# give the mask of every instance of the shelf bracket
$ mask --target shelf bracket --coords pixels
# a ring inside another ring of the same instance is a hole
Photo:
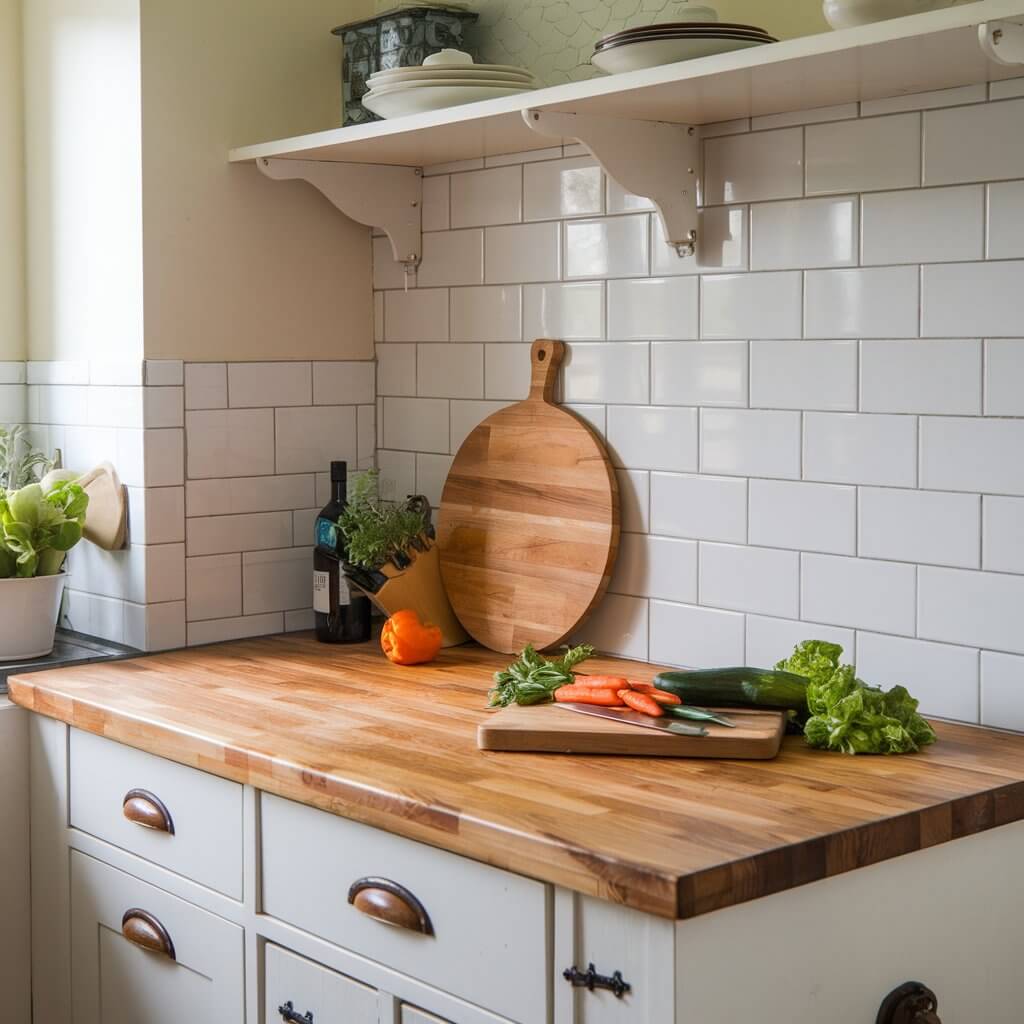
[[[383,230],[389,239],[395,261],[403,264],[407,275],[414,272],[422,257],[421,211],[422,197],[422,171],[418,168],[400,166],[272,158],[259,158],[256,162],[262,173],[275,180],[302,179],[313,185],[340,211],[358,223]]]
[[[668,243],[681,258],[695,254],[697,238],[697,175],[700,141],[698,131],[692,126],[583,114],[530,109],[522,112],[525,122],[533,131],[546,136],[576,139],[587,148],[608,175],[629,192],[650,199],[657,208]]]
[[[978,24],[978,34],[979,44],[986,57],[998,63],[1006,65],[1024,65],[1024,25],[1012,21],[1002,20],[995,20]]]

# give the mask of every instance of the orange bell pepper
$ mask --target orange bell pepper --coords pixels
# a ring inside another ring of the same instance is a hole
[[[432,661],[438,653],[442,644],[441,629],[437,626],[422,623],[416,611],[409,609],[395,612],[386,622],[381,633],[381,646],[384,653],[391,662],[400,665],[413,665]]]

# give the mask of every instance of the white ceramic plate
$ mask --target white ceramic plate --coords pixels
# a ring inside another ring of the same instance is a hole
[[[427,79],[434,80],[465,79],[484,79],[490,81],[507,81],[517,83],[533,83],[534,79],[531,73],[524,71],[520,73],[479,71],[475,68],[464,68],[452,69],[427,67],[411,69],[399,69],[395,71],[380,72],[370,76],[367,81],[371,88],[402,82],[415,82]]]
[[[730,39],[743,40],[764,43],[778,42],[775,38],[764,34],[740,32],[717,32],[706,31],[699,33],[678,32],[662,33],[651,33],[641,37],[630,38],[607,43],[596,43],[594,52],[600,52],[617,47],[655,40],[697,40]]]
[[[521,93],[531,89],[506,84],[490,86],[477,85],[454,87],[447,84],[440,86],[429,86],[367,93],[362,98],[362,105],[382,118],[391,118]]]
[[[438,63],[388,69],[384,69],[371,75],[371,79],[379,75],[411,71],[462,71],[467,70],[506,73],[531,74],[528,70],[518,66],[502,65],[476,64],[471,62],[467,64],[446,63]]]
[[[765,44],[761,41],[734,37],[724,38],[679,38],[646,40],[607,48],[592,55],[591,62],[602,71],[611,74],[621,73],[673,63]]]
[[[833,29],[842,29],[949,7],[953,4],[954,0],[824,0],[823,11],[825,17]]]
[[[372,96],[387,95],[399,92],[412,91],[417,91],[428,88],[440,88],[454,90],[459,90],[485,88],[499,88],[511,91],[530,91],[534,86],[524,82],[508,82],[499,80],[481,79],[427,79],[414,82],[400,82],[392,84],[385,84],[371,88],[367,94]]]

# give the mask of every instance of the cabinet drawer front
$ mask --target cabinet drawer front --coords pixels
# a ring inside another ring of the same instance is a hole
[[[89,733],[70,730],[70,781],[69,810],[70,825],[235,899],[242,899],[242,786]]]
[[[440,1018],[414,1007],[406,1005],[402,1005],[401,1010],[401,1024],[449,1024]]]
[[[261,795],[263,910],[271,915],[515,1021],[534,1023],[548,1019],[547,892],[540,883],[300,804],[265,794]],[[394,907],[409,909],[409,897],[420,905],[430,923],[426,934],[415,929],[416,914],[390,914]],[[349,903],[350,886],[362,879],[378,880],[368,899]],[[371,915],[378,912],[412,927],[390,925]],[[397,898],[376,886],[380,882],[395,884]]]
[[[244,952],[243,929],[78,851],[71,851],[71,982],[75,1024],[179,1024],[183,1021],[242,1021],[244,1011]],[[150,921],[152,930],[161,932],[167,945],[160,951],[138,944],[148,934],[142,927],[133,932],[124,922],[128,912],[130,922]]]
[[[317,1022],[343,1021],[347,1024],[378,1024],[378,995],[376,990],[278,946],[268,943],[265,948],[265,1024],[282,1024],[291,1018],[290,1024],[303,1018]]]

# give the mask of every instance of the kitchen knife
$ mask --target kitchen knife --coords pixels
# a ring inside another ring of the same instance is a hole
[[[554,706],[579,713],[683,736],[708,736],[707,730],[699,725],[687,724],[679,721],[653,717],[638,711],[570,702],[555,703]]]

